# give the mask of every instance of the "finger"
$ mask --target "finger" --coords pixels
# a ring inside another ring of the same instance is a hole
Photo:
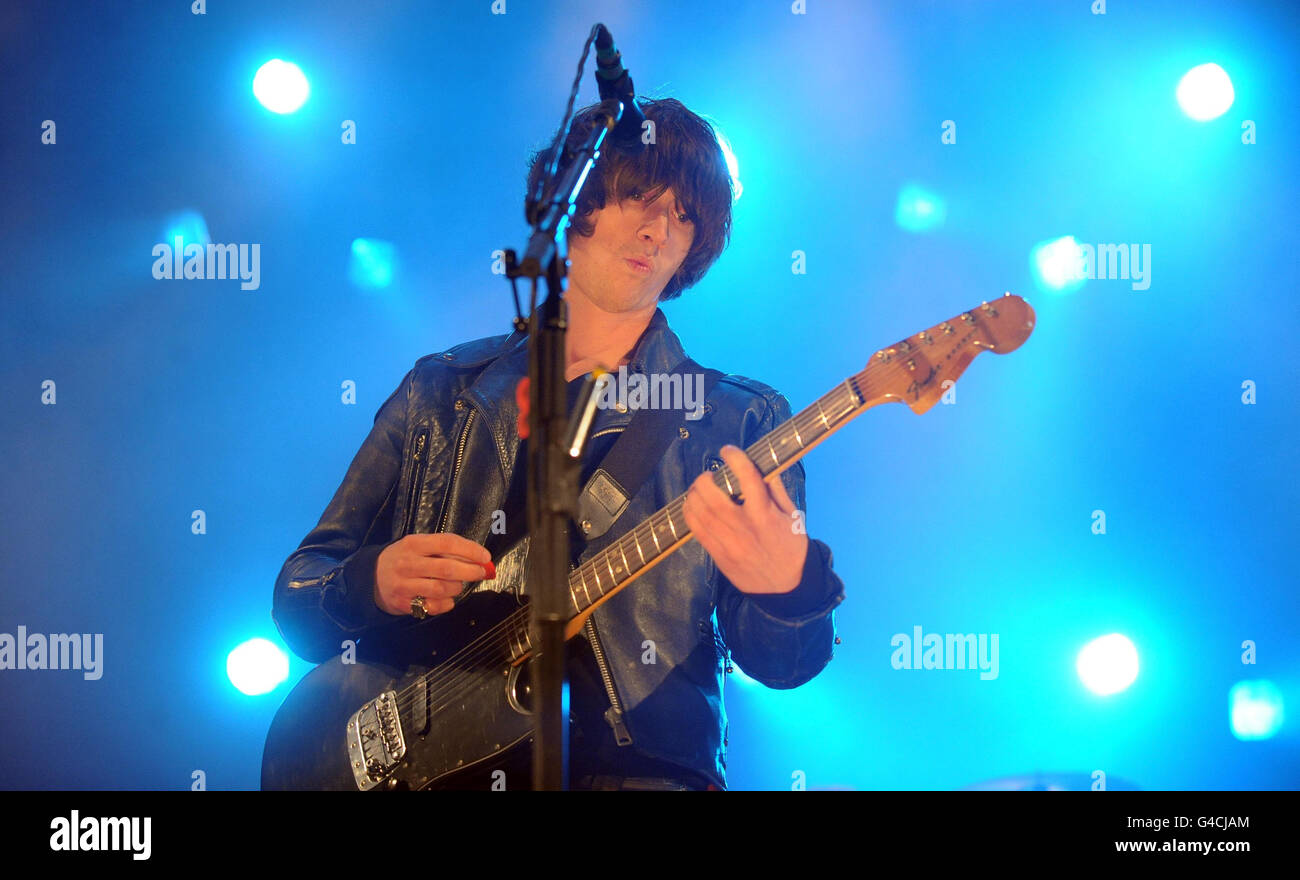
[[[392,615],[413,614],[412,603],[417,596],[423,597],[425,610],[429,613],[436,613],[442,603],[451,601],[429,587],[432,582],[411,580],[398,582],[393,593],[385,602],[384,610]]]
[[[739,515],[734,505],[721,490],[715,486],[706,489],[703,483],[692,487],[683,506],[683,512],[687,519],[688,526],[699,541],[711,555],[716,556],[718,552],[729,554],[730,550],[743,536],[726,517]],[[703,500],[705,491],[716,497],[716,508]],[[704,475],[701,479],[708,481],[708,476]]]
[[[457,556],[470,561],[482,563],[491,563],[491,553],[483,546],[453,533],[434,533],[413,535],[416,552],[425,556]]]
[[[734,555],[736,547],[743,546],[753,541],[757,529],[749,514],[745,510],[745,506],[735,503],[723,488],[712,482],[712,474],[704,474],[705,482],[699,485],[697,499],[707,518],[710,530],[729,545],[729,552]]]
[[[423,596],[425,600],[423,604],[426,613],[431,615],[444,613],[451,610],[455,604],[452,598],[440,597],[428,592],[412,592],[407,596],[403,606],[393,611],[400,613],[405,613],[414,616],[414,608],[413,601],[418,596]]]
[[[696,503],[708,509],[716,515],[725,516],[730,514],[729,508],[733,509],[737,507],[725,490],[724,485],[715,482],[715,474],[711,472],[706,472],[697,477],[690,490],[696,495]],[[736,482],[733,477],[732,483]]]
[[[761,475],[747,455],[736,446],[726,445],[719,452],[740,484],[738,488],[745,501],[745,512],[754,522],[765,512],[770,502]]]
[[[476,581],[490,579],[487,565],[465,561],[459,558],[442,556],[436,557],[413,556],[407,558],[407,563],[401,567],[399,574],[414,578],[430,578],[457,581]]]
[[[791,499],[786,488],[782,476],[778,476],[768,482],[770,493],[776,505],[784,515],[789,516],[796,509],[794,503]]]
[[[683,505],[683,514],[692,536],[716,563],[724,551],[720,536],[725,528],[718,523],[715,517],[697,503],[691,506]]]
[[[418,595],[423,595],[428,599],[454,597],[464,591],[464,582],[438,579],[418,578],[409,578],[399,582],[401,588],[409,593],[408,601]]]
[[[434,591],[433,596],[453,599],[465,591],[466,587],[465,582],[454,580],[434,579],[428,582],[434,584]]]

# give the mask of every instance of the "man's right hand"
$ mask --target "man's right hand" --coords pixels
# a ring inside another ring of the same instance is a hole
[[[377,606],[392,616],[413,614],[411,604],[417,595],[425,597],[424,608],[429,616],[451,611],[454,598],[463,591],[465,582],[490,579],[496,575],[489,551],[481,545],[451,533],[432,534],[409,534],[387,546],[377,557],[374,601]]]

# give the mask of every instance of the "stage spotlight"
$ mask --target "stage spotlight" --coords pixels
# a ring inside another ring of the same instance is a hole
[[[1044,291],[1071,291],[1083,285],[1085,279],[1084,272],[1083,252],[1072,235],[1038,243],[1031,251],[1030,259],[1031,271],[1037,286]]]
[[[1179,105],[1188,116],[1197,121],[1208,121],[1225,113],[1234,101],[1234,91],[1230,78],[1219,64],[1208,63],[1194,67],[1183,76],[1177,87],[1176,95]]]
[[[278,114],[289,114],[300,108],[307,99],[310,91],[308,81],[299,67],[295,64],[278,59],[272,59],[260,67],[256,73],[253,82],[253,92],[261,104],[269,110]]]
[[[1267,680],[1240,681],[1232,687],[1229,694],[1231,730],[1235,737],[1242,740],[1257,740],[1270,738],[1280,730],[1283,722],[1283,697],[1276,685]]]
[[[1090,641],[1079,653],[1076,662],[1076,670],[1083,684],[1096,694],[1104,696],[1118,693],[1131,685],[1138,675],[1139,667],[1137,651],[1131,640],[1117,632]]]
[[[903,187],[899,194],[896,206],[896,222],[899,227],[910,232],[926,232],[943,226],[946,218],[946,205],[943,199],[936,194],[916,185],[909,184]]]
[[[287,655],[269,640],[262,638],[255,638],[242,643],[229,653],[227,661],[227,674],[231,682],[238,690],[247,695],[267,694],[288,678],[289,663]]]
[[[740,180],[738,166],[738,161],[729,142],[719,129],[715,128],[715,133],[726,163],[733,187],[733,203],[739,199],[743,191],[743,187]]]
[[[190,209],[169,215],[164,222],[161,241],[174,248],[177,237],[181,239],[181,254],[185,247],[192,244],[207,245],[212,242],[203,215]]]
[[[352,242],[349,269],[349,279],[361,288],[380,289],[390,286],[393,280],[396,257],[396,249],[392,243],[375,239],[357,238]]]

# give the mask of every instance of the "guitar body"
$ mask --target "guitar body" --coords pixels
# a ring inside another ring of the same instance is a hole
[[[384,694],[392,694],[403,749],[398,761],[391,750],[378,756],[385,767],[381,789],[429,789],[461,787],[503,765],[521,766],[533,733],[527,661],[515,666],[495,652],[465,649],[521,606],[512,594],[484,590],[469,594],[449,612],[433,617],[414,629],[422,648],[407,652],[430,659],[401,667],[371,660],[346,663],[338,656],[316,667],[297,684],[276,713],[264,747],[261,782],[263,790],[361,790],[356,771],[366,765],[364,754],[382,742],[383,715],[348,729],[361,707],[374,705]]]

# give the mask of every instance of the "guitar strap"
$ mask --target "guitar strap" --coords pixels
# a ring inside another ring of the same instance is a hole
[[[644,407],[637,410],[632,419],[585,485],[578,499],[578,527],[588,542],[604,535],[622,514],[650,474],[661,460],[673,438],[679,434],[682,413],[676,409]],[[671,370],[669,374],[682,374],[683,385],[694,374],[703,373],[703,404],[722,375],[720,371],[704,368],[687,356]]]

